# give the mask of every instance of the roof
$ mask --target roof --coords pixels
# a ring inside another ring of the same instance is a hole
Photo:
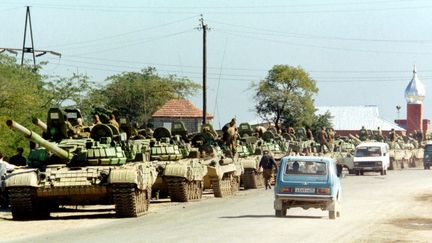
[[[151,116],[154,118],[168,117],[191,118],[198,118],[202,117],[203,113],[200,109],[196,107],[193,103],[188,100],[182,99],[172,99],[167,102],[158,110]],[[209,119],[213,119],[213,115],[208,113],[207,114],[207,118]]]
[[[388,121],[380,117],[379,116],[378,107],[374,105],[369,105],[365,106],[323,106],[317,107],[316,115],[321,115],[328,111],[330,112],[332,117],[331,121],[333,125],[333,129],[341,131],[342,130],[348,131],[359,130],[364,126],[366,130],[367,129],[376,130],[379,126],[382,131],[388,131],[394,129],[397,131],[404,131],[406,130],[396,124],[396,123]]]

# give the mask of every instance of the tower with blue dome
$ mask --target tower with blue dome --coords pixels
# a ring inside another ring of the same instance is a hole
[[[405,98],[407,102],[407,112],[406,129],[408,133],[412,133],[416,131],[424,131],[428,128],[423,128],[423,111],[422,107],[424,98],[426,94],[425,88],[422,82],[418,79],[417,74],[416,68],[414,65],[413,73],[413,77],[407,86],[405,90]]]

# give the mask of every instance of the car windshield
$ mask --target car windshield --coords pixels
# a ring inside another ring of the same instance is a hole
[[[355,156],[358,157],[377,157],[381,156],[381,148],[379,147],[361,147],[357,148]]]
[[[322,162],[314,161],[290,161],[286,163],[285,174],[290,175],[327,175],[327,170],[326,163]]]

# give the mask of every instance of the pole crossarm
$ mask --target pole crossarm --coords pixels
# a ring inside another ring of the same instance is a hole
[[[42,56],[48,53],[53,55],[61,57],[61,53],[55,51],[47,50],[34,50],[31,48],[24,48],[24,50],[25,53],[35,53],[36,57]],[[8,52],[17,55],[19,51],[20,52],[23,51],[23,49],[21,48],[12,48],[0,47],[0,53],[7,51]]]

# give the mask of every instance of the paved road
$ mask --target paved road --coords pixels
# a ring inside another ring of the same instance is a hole
[[[68,216],[60,217],[50,220],[31,222],[13,222],[7,219],[0,220],[0,228],[7,227],[8,223],[16,227],[27,227],[27,230],[7,239],[25,242],[103,242],[278,242],[400,242],[432,242],[432,172],[418,169],[410,169],[401,171],[389,171],[387,177],[372,173],[362,176],[348,176],[342,180],[343,192],[341,219],[329,220],[327,211],[315,210],[290,209],[286,218],[275,218],[273,207],[273,191],[264,189],[243,191],[234,197],[224,199],[212,198],[208,195],[205,201],[181,204],[161,203],[151,205],[150,213],[139,218],[125,219],[113,219],[106,211],[96,217],[79,218]],[[2,236],[1,241],[6,239]]]

